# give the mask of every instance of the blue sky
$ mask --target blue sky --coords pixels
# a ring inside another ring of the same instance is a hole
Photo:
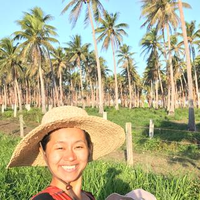
[[[23,12],[27,12],[36,6],[41,7],[45,14],[51,14],[55,19],[48,23],[52,25],[57,28],[58,38],[56,38],[60,41],[60,45],[63,46],[69,41],[71,36],[78,34],[81,35],[83,43],[89,43],[93,44],[91,29],[90,25],[85,28],[83,24],[85,9],[82,10],[82,17],[78,21],[75,28],[71,30],[71,25],[69,22],[68,17],[69,11],[63,15],[60,14],[62,10],[69,1],[70,0],[61,1],[63,0],[5,0],[0,0],[1,4],[0,11],[0,39],[7,36],[20,29],[20,27],[16,25],[15,21],[21,19],[23,15]],[[136,53],[134,57],[137,64],[137,70],[141,76],[145,67],[145,62],[143,56],[140,55],[141,49],[139,43],[146,31],[145,28],[141,29],[140,27],[143,21],[142,18],[140,21],[141,7],[139,0],[128,0],[124,1],[120,0],[101,0],[102,4],[109,13],[119,12],[120,16],[117,23],[127,23],[130,28],[125,31],[128,33],[128,37],[124,37],[124,43],[132,47],[131,51]],[[198,17],[200,12],[200,0],[184,0],[191,5],[192,9],[184,10],[185,20],[189,22],[192,20],[196,20],[198,26],[200,23],[200,18]],[[101,43],[98,46],[100,56],[103,56],[107,62],[107,64],[112,71],[113,69],[113,62],[112,57],[111,48],[106,52],[101,50]],[[122,70],[118,68],[118,73]]]

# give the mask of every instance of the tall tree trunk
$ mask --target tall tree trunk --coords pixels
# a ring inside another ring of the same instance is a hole
[[[60,94],[60,105],[63,105],[63,93],[62,80],[62,74],[60,70],[59,76],[59,80]]]
[[[52,64],[50,56],[49,49],[47,49],[47,52],[50,66],[51,72],[51,77],[53,85],[53,94],[55,94],[56,102],[57,103],[53,102],[53,104],[58,105],[59,105],[58,90],[57,89],[55,77]],[[54,95],[52,96],[54,97]],[[52,99],[54,100],[54,98]]]
[[[185,49],[186,53],[187,69],[188,87],[188,92],[189,108],[189,112],[188,129],[191,131],[195,131],[196,129],[195,121],[195,117],[193,101],[193,85],[192,81],[191,66],[190,60],[189,49],[187,37],[187,34],[185,24],[184,16],[182,6],[182,1],[180,0],[178,0],[179,11],[180,13],[181,24],[183,35]]]
[[[101,71],[99,57],[98,53],[97,42],[95,36],[95,31],[93,22],[92,17],[92,15],[90,7],[90,1],[88,1],[87,4],[89,16],[90,21],[92,29],[93,41],[94,43],[95,53],[97,65],[98,76],[98,80],[99,96],[99,113],[102,114],[103,114],[104,109],[103,106],[102,88],[102,84]]]
[[[92,108],[94,108],[94,94],[92,82],[90,77],[89,79],[90,86],[91,94],[92,104]]]
[[[129,89],[129,109],[133,108],[132,107],[132,89],[130,77],[129,67],[127,66],[128,79]]]
[[[115,52],[113,38],[111,38],[111,44],[113,57],[114,69],[115,84],[115,106],[116,110],[119,110],[118,99],[118,89],[117,76],[116,65],[115,56]]]
[[[171,91],[171,98],[170,105],[169,114],[174,114],[175,105],[173,104],[175,103],[174,100],[175,92],[174,79],[173,68],[171,54],[171,44],[170,35],[169,26],[168,23],[166,27],[167,29],[167,34],[168,42],[169,58],[170,75]]]
[[[82,106],[84,110],[85,108],[85,102],[84,97],[85,99],[84,94],[84,92],[82,78],[82,71],[80,62],[80,58],[78,58],[78,61],[77,61],[79,69],[80,75],[80,80],[81,92],[81,96]]]
[[[156,79],[155,82],[155,109],[158,109],[158,79]]]
[[[17,79],[15,77],[15,83],[17,92],[18,100],[19,110],[22,111],[22,105],[21,98],[21,94],[18,83]]]
[[[14,82],[13,86],[14,84],[14,117],[17,117],[17,90],[15,82]]]
[[[196,69],[196,66],[194,66],[194,70],[195,74],[194,72],[195,78],[195,85],[197,100],[197,107],[200,108],[200,101],[199,92],[198,81]]]

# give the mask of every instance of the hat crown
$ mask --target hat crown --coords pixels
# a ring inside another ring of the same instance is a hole
[[[42,125],[49,123],[54,122],[58,120],[62,120],[73,117],[79,117],[88,116],[87,112],[84,110],[80,108],[73,106],[64,106],[60,107],[56,107],[50,110],[43,116],[41,124],[44,124]]]

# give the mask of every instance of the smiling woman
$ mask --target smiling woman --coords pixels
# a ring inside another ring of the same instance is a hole
[[[51,181],[48,187],[31,198],[33,200],[83,200],[95,199],[91,193],[82,190],[82,174],[89,161],[95,160],[109,153],[118,148],[123,144],[125,137],[124,130],[118,125],[98,117],[88,115],[85,110],[76,107],[68,106],[63,106],[61,107],[54,108],[45,114],[41,124],[24,137],[22,141],[17,146],[7,167],[32,166],[44,166],[46,165],[51,173],[52,177]]]

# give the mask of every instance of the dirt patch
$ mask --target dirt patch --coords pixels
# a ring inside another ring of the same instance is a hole
[[[139,166],[144,170],[148,172],[155,172],[161,174],[170,174],[168,173],[175,175],[185,174],[192,173],[200,178],[200,161],[198,160],[196,161],[185,158],[181,158],[172,156],[165,156],[157,154],[152,154],[151,152],[147,152],[139,153],[134,151],[133,154],[133,165],[135,166]],[[17,120],[0,120],[0,132],[8,134],[20,135],[20,128],[19,121]],[[120,150],[113,152],[105,157],[104,159],[107,160],[111,160],[117,162],[126,162],[126,159],[124,151]],[[38,125],[37,123],[33,123],[29,124],[24,123],[24,133],[25,135]]]
[[[20,135],[20,125],[18,120],[0,120],[0,132],[2,132],[7,134],[11,134]],[[29,132],[35,127],[39,124],[35,123],[28,124],[24,123],[24,133],[25,135]]]
[[[200,178],[200,161],[193,160],[185,158],[185,159],[179,157],[173,156],[166,156],[157,154],[153,154],[149,152],[138,153],[134,151],[133,154],[133,165],[141,167],[144,171],[149,172],[156,172],[156,173],[165,175],[170,174],[179,176],[180,175],[189,174]],[[119,162],[119,161],[126,162],[126,160],[125,155],[123,151],[115,151],[110,154],[103,159]]]

